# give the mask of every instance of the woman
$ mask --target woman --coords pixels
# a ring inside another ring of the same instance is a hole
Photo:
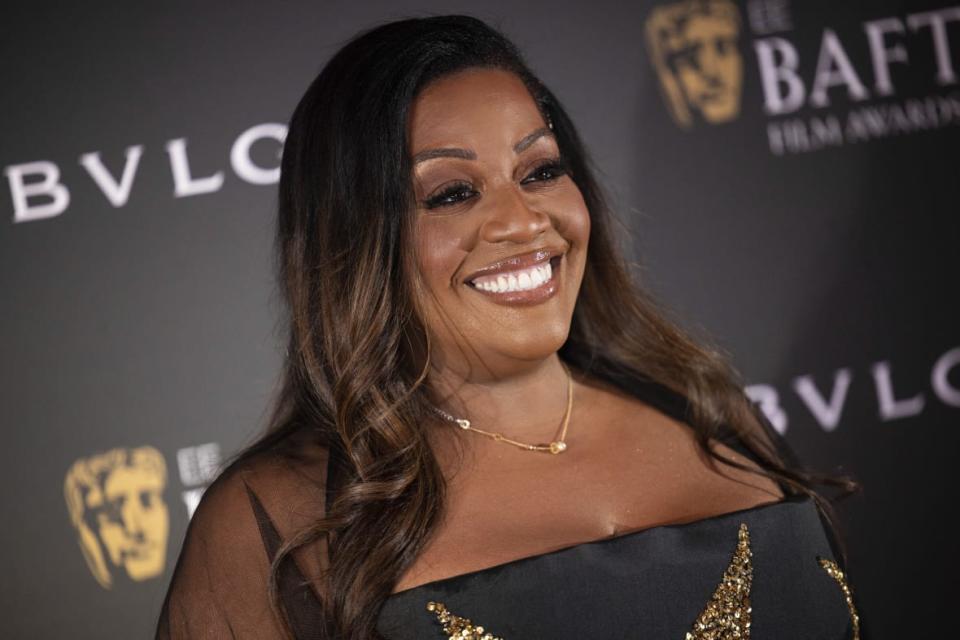
[[[361,34],[334,56],[309,88],[292,117],[282,159],[278,238],[279,274],[291,320],[283,387],[267,434],[237,457],[206,493],[190,525],[161,616],[157,637],[438,638],[707,638],[747,637],[766,638],[857,637],[857,623],[849,592],[818,510],[826,507],[813,489],[818,480],[789,465],[777,436],[750,402],[728,364],[670,323],[631,279],[614,245],[609,217],[571,119],[503,36],[475,18],[452,16],[397,21]]]

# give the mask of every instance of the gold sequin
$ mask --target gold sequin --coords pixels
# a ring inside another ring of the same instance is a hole
[[[850,614],[853,634],[851,640],[860,640],[859,627],[859,616],[856,610],[853,600],[852,592],[848,584],[844,573],[834,561],[822,558],[818,558],[819,564],[839,585],[845,598]]]
[[[749,533],[746,524],[740,524],[738,545],[720,583],[706,607],[695,622],[693,630],[685,635],[686,640],[746,640],[750,639],[751,614],[750,591],[752,583],[752,569]]]
[[[442,626],[444,632],[449,635],[449,640],[504,640],[485,631],[484,626],[474,626],[470,620],[453,614],[447,610],[443,603],[430,601],[426,604],[427,611],[435,613],[438,621]]]
[[[692,630],[686,634],[685,640],[749,640],[751,636],[751,623],[752,609],[750,597],[753,576],[749,532],[747,525],[743,523],[739,527],[737,547],[721,581],[706,607],[697,619]],[[448,611],[443,603],[431,601],[426,606],[428,612],[433,612],[450,640],[504,640],[486,631],[483,626],[475,625],[468,619],[455,615]],[[840,586],[849,609],[853,632],[851,640],[860,640],[859,627],[859,618],[854,605],[852,592],[841,569],[831,560],[818,558],[819,564]]]

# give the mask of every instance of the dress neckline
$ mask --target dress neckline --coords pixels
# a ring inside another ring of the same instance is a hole
[[[537,560],[550,556],[567,553],[590,546],[601,545],[639,536],[659,529],[682,529],[709,522],[741,516],[747,513],[757,512],[795,504],[813,504],[813,500],[805,494],[789,495],[781,500],[762,503],[754,506],[714,515],[686,522],[649,526],[564,546],[556,549],[527,555],[471,571],[464,572],[433,580],[390,594],[387,600],[404,596],[420,591],[433,588],[459,580],[501,570],[509,566]]]

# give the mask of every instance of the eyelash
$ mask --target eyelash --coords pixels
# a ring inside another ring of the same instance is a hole
[[[456,205],[476,195],[468,182],[457,182],[439,193],[423,201],[423,205],[428,209],[432,209]],[[559,158],[554,158],[545,161],[537,166],[528,176],[521,181],[521,185],[533,182],[549,182],[557,179],[568,173],[568,169],[564,161]],[[530,179],[536,176],[541,176],[548,171],[549,175],[536,180]],[[455,196],[456,200],[449,200]]]

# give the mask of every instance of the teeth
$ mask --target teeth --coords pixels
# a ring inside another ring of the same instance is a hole
[[[482,290],[498,293],[529,290],[541,286],[552,279],[552,268],[549,262],[534,267],[494,276],[483,276],[474,280],[474,286]]]

